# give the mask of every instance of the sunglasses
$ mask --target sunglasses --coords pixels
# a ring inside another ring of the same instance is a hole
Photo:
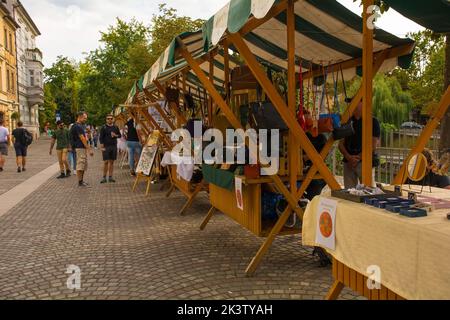
[[[107,120],[114,120],[114,118],[107,118]]]

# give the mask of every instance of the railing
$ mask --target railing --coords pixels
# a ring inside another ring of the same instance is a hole
[[[401,166],[410,153],[411,149],[416,143],[418,138],[422,132],[422,130],[401,130],[385,132],[382,132],[381,141],[381,146],[377,151],[380,157],[380,166],[376,168],[376,173],[375,177],[377,182],[386,183],[391,183],[399,171]],[[335,145],[327,161],[327,163],[335,176],[343,176],[343,158],[338,149],[337,143]],[[427,144],[427,148],[431,150],[437,157],[438,151],[440,139],[440,135],[438,131],[436,131]]]

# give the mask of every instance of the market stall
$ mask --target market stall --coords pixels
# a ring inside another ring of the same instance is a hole
[[[368,299],[406,299],[410,300],[427,299],[450,299],[450,272],[448,267],[450,247],[450,222],[447,218],[450,208],[450,191],[441,189],[432,188],[430,193],[427,189],[418,197],[418,201],[429,203],[441,203],[427,217],[413,218],[364,204],[330,197],[324,197],[336,202],[337,209],[333,221],[335,249],[325,248],[334,257],[333,274],[335,282],[327,298],[335,300],[345,285]],[[322,246],[318,241],[318,235],[324,228],[317,223],[324,224],[319,207],[324,198],[317,197],[305,211],[302,242],[306,246]],[[369,290],[368,281],[379,282],[379,287]],[[415,185],[411,191],[420,192],[421,188]],[[405,188],[406,193],[411,189]]]

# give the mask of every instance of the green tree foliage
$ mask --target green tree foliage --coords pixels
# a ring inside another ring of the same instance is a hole
[[[414,106],[414,102],[410,92],[404,90],[398,80],[395,76],[378,74],[375,78],[374,83],[373,104],[374,116],[387,127],[399,127],[404,122],[410,120],[410,113]],[[353,97],[361,86],[361,78],[357,78],[351,82],[349,89],[349,95]]]
[[[46,123],[48,123],[52,124],[54,121],[56,117],[57,103],[56,105],[55,99],[52,93],[51,87],[47,84],[45,84],[44,87],[44,100],[43,111],[39,111],[39,122],[42,130]]]
[[[84,61],[76,63],[64,57],[60,57],[51,67],[45,70],[46,82],[49,87],[48,94],[52,95],[59,111],[61,111],[64,122],[72,122],[77,111],[84,110],[88,112],[91,123],[97,125],[103,123],[105,115],[111,112],[114,107],[124,102],[134,82],[140,78],[155,62],[170,43],[173,38],[183,32],[198,30],[201,26],[203,21],[183,16],[178,16],[177,11],[164,5],[160,5],[160,13],[153,16],[150,28],[133,18],[129,23],[117,18],[115,25],[109,27],[105,32],[101,32],[100,45],[96,50],[90,52]]]
[[[59,56],[57,60],[51,67],[44,70],[45,78],[45,86],[46,90],[44,90],[45,99],[47,99],[50,104],[44,104],[44,108],[50,107],[54,106],[49,102],[52,101],[56,104],[56,109],[61,113],[63,122],[70,123],[74,121],[74,108],[76,108],[78,104],[78,91],[76,79],[77,78],[78,68],[77,64],[66,57]],[[51,108],[48,112],[54,112]],[[54,122],[54,116],[52,121]]]
[[[394,71],[394,75],[399,79],[403,88],[410,91],[414,102],[414,107],[419,110],[424,114],[431,115],[433,108],[440,100],[442,96],[444,87],[445,61],[445,37],[433,33],[429,30],[425,30],[408,35],[416,41],[416,47],[411,67],[407,70],[398,69]]]
[[[150,49],[153,61],[156,61],[174,38],[182,33],[200,30],[204,21],[202,20],[193,20],[189,17],[178,15],[176,9],[167,7],[166,4],[159,4],[159,14],[152,17],[152,27],[150,33],[151,40]]]

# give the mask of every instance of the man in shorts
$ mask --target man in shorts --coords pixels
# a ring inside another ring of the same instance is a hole
[[[57,121],[57,130],[53,131],[52,138],[49,155],[50,154],[51,156],[55,145],[56,144],[57,155],[61,174],[56,179],[63,179],[71,176],[71,170],[68,161],[68,152],[71,147],[70,144],[69,130],[65,128],[65,124],[61,121]]]
[[[17,124],[17,128],[13,130],[12,135],[14,138],[14,147],[16,154],[17,173],[26,172],[26,164],[29,142],[27,144],[27,136],[30,137],[31,135],[29,131],[23,127],[23,122],[19,121]]]
[[[4,121],[3,117],[0,117],[0,172],[3,172],[3,168],[6,160],[5,157],[8,156],[8,149],[10,142],[10,137],[9,130],[5,127],[4,126]]]
[[[90,187],[84,180],[84,175],[87,170],[88,164],[87,157],[88,153],[92,158],[94,154],[93,151],[89,145],[86,137],[85,126],[88,117],[86,112],[79,112],[77,115],[77,121],[72,128],[70,132],[71,138],[73,142],[73,147],[75,148],[77,160],[77,171],[78,183],[79,187]]]
[[[106,125],[102,127],[99,138],[100,142],[100,146],[103,154],[104,167],[103,172],[103,180],[100,182],[103,184],[108,182],[107,177],[109,177],[109,182],[113,183],[117,182],[113,179],[114,163],[117,159],[118,149],[118,140],[121,136],[120,130],[114,123],[114,118],[112,115],[108,115],[106,119]]]

